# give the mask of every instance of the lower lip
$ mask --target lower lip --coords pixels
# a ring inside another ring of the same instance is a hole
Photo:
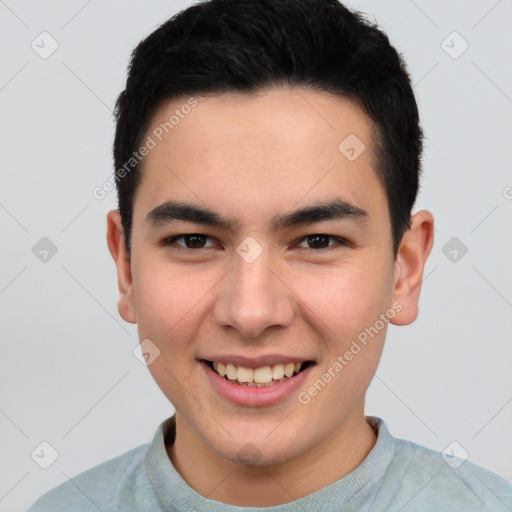
[[[220,376],[207,365],[204,361],[199,361],[202,367],[215,390],[223,397],[238,405],[254,407],[266,406],[276,404],[288,397],[298,390],[308,376],[314,365],[314,363],[296,375],[271,386],[263,387],[245,386],[234,383]]]

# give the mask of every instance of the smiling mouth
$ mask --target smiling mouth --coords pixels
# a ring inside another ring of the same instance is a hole
[[[224,363],[217,361],[210,361],[204,359],[200,360],[221,377],[235,384],[247,387],[269,387],[294,377],[316,362],[312,361],[303,361],[295,363],[279,364],[257,368],[249,368],[241,366],[237,366],[231,363]]]

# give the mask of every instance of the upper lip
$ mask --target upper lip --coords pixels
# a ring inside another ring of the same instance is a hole
[[[197,358],[200,360],[205,360],[215,362],[215,361],[225,363],[223,364],[231,363],[236,366],[240,366],[248,368],[258,368],[266,366],[271,366],[279,364],[284,364],[311,361],[315,361],[311,358],[277,354],[269,354],[253,357],[248,357],[240,355],[230,354],[225,354],[223,355],[207,355]]]

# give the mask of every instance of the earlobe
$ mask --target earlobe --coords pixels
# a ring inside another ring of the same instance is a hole
[[[118,301],[118,310],[122,318],[126,321],[132,323],[136,323],[136,318],[133,294],[133,280],[130,259],[126,251],[125,244],[125,237],[120,214],[118,210],[110,210],[107,215],[107,244],[110,252],[114,260],[117,270],[119,296]]]
[[[404,234],[399,247],[395,261],[395,273],[393,295],[393,301],[401,304],[402,308],[390,322],[396,325],[407,325],[411,323],[417,318],[419,298],[425,265],[433,245],[434,221],[432,214],[425,210],[421,210],[411,217],[411,228]]]

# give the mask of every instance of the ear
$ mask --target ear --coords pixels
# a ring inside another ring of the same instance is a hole
[[[418,305],[425,264],[433,246],[434,222],[432,214],[425,210],[421,210],[411,217],[411,228],[403,235],[395,260],[395,272],[393,294],[393,301],[401,304],[402,308],[390,322],[396,325],[407,325],[415,321],[418,315]]]
[[[121,222],[121,216],[118,210],[110,210],[107,215],[107,242],[109,250],[113,258],[117,268],[118,287],[119,291],[118,306],[118,310],[122,318],[126,321],[132,323],[136,323],[136,317],[133,296],[133,282],[130,259],[125,247],[125,240],[124,229]]]

